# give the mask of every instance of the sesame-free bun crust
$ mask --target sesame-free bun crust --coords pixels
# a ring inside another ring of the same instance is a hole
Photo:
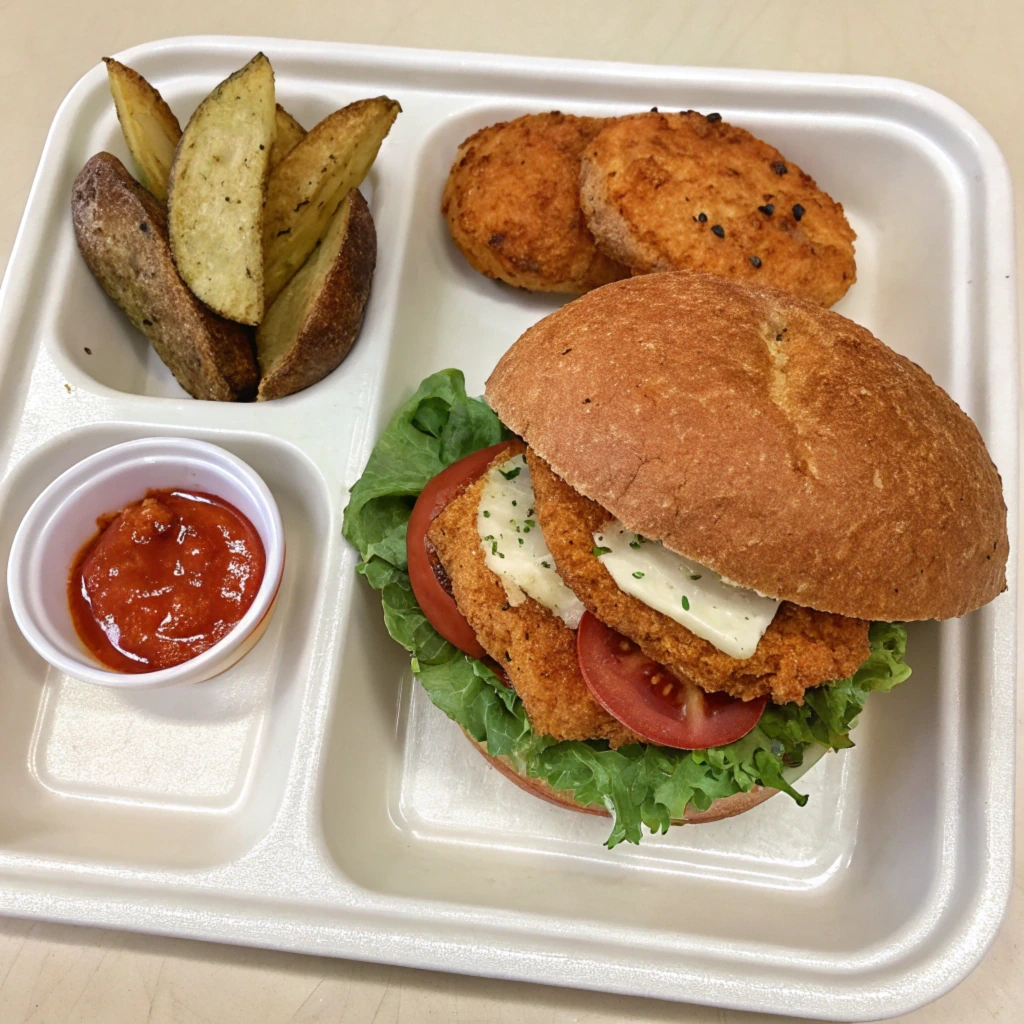
[[[571,791],[555,790],[544,781],[526,776],[517,771],[507,757],[489,755],[485,745],[474,740],[469,734],[465,733],[467,738],[493,767],[522,790],[545,801],[568,809],[599,816],[611,817],[603,807],[578,803],[573,797]],[[673,825],[709,823],[738,815],[757,806],[776,794],[780,790],[758,786],[745,793],[739,793],[715,800],[706,811],[699,811],[691,808],[682,820],[673,819]]]
[[[487,399],[505,424],[522,437],[567,483],[637,531],[751,589],[812,608],[863,619],[912,620],[960,616],[990,601],[1004,589],[1008,541],[1001,481],[975,425],[923,370],[844,317],[774,289],[761,289],[712,275],[677,272],[637,277],[603,287],[566,305],[529,329],[502,358],[487,383]]]
[[[854,233],[841,206],[815,184],[813,179],[773,147],[742,129],[693,111],[666,114],[654,111],[610,120],[581,153],[580,203],[599,248],[609,257],[630,266],[635,274],[675,270],[714,272],[760,285],[775,286],[828,307],[838,301],[855,281]]]

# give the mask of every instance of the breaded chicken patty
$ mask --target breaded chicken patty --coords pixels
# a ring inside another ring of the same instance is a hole
[[[526,116],[484,128],[462,142],[444,189],[442,208],[454,241],[472,267],[485,275],[528,290],[577,294],[628,275],[629,270],[599,252],[579,206],[578,185],[581,152],[600,130],[605,120],[553,112]]]
[[[430,527],[427,535],[451,581],[454,599],[476,634],[482,647],[506,672],[522,702],[534,732],[561,740],[607,739],[614,748],[639,739],[599,706],[588,690],[578,665],[575,632],[532,598],[515,607],[510,604],[501,580],[486,565],[477,526],[477,514],[484,484],[483,477],[446,507]],[[517,449],[498,456],[492,465],[504,463]]]
[[[811,177],[767,143],[711,114],[646,112],[610,120],[581,154],[580,202],[599,248],[613,259],[630,266],[634,273],[682,270],[702,271],[778,287],[826,307],[838,302],[856,278],[852,230],[840,205],[819,188]]]
[[[732,658],[681,625],[622,591],[594,552],[593,534],[600,531],[611,518],[604,508],[580,494],[557,476],[546,462],[528,448],[527,458],[533,482],[537,520],[562,578],[595,616],[639,645],[646,655],[710,692],[722,691],[745,700],[768,694],[775,703],[802,702],[805,689],[852,675],[869,655],[868,621],[820,612],[783,601],[752,657],[742,660]]]

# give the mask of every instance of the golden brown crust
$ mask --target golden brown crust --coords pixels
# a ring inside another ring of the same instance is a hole
[[[775,703],[802,702],[805,690],[823,683],[851,676],[869,655],[868,622],[816,611],[783,602],[751,658],[737,661],[679,624],[621,590],[599,558],[593,554],[593,537],[610,519],[606,510],[578,493],[556,475],[538,455],[528,449],[527,457],[534,486],[537,519],[563,579],[592,613],[609,626],[633,640],[650,657],[710,692],[722,691],[746,701],[767,694]]]
[[[278,103],[275,110],[275,138],[271,149],[269,161],[269,168],[271,172],[305,136],[306,132],[299,122]]]
[[[628,275],[628,269],[600,254],[585,223],[578,199],[579,160],[581,151],[603,126],[605,120],[551,112],[526,116],[484,128],[462,142],[444,189],[442,208],[453,239],[472,267],[485,275],[528,290],[576,294]]]
[[[347,232],[341,248],[317,293],[309,301],[305,317],[285,356],[271,368],[266,368],[259,387],[259,400],[268,400],[292,394],[320,381],[340,365],[350,351],[359,334],[370,293],[376,261],[376,236],[374,223],[366,201],[358,190],[352,190]],[[301,275],[296,275],[277,299],[282,301]],[[272,307],[263,326],[270,321],[274,311]],[[257,331],[257,351],[261,352],[259,331]]]
[[[372,166],[383,141],[401,110],[400,104],[384,95],[356,101],[330,114],[311,129],[274,168],[268,179],[263,224],[263,254],[266,303],[272,305],[291,279],[305,264],[326,235],[340,205],[353,189],[358,189]]]
[[[270,151],[275,135],[274,71],[265,54],[259,52],[244,66],[216,86],[195,109],[178,142],[167,185],[167,219],[171,249],[179,274],[196,296],[219,315],[254,327],[262,321],[266,306],[262,243]]]
[[[582,152],[579,200],[599,247],[612,258],[642,273],[679,269],[716,273],[784,289],[826,307],[838,301],[855,281],[854,237],[841,207],[816,185],[813,179],[772,147],[744,130],[691,111],[681,113],[643,113],[612,120]]]
[[[565,481],[635,530],[749,588],[811,608],[864,619],[907,620],[957,617],[991,600],[1004,589],[1008,541],[1000,478],[973,423],[923,370],[844,317],[771,289],[758,289],[718,276],[669,272],[616,282],[570,303],[530,328],[503,357],[487,383],[487,398],[504,423],[521,436]]]
[[[542,780],[528,777],[517,771],[508,758],[489,754],[484,744],[479,743],[466,733],[466,737],[492,766],[521,789],[545,801],[567,809],[610,818],[608,811],[601,806],[580,804],[574,799],[571,791],[554,789]],[[750,791],[715,800],[706,811],[688,810],[683,820],[673,819],[673,825],[709,823],[738,815],[762,803],[780,791],[755,785]]]
[[[545,608],[530,598],[516,608],[510,605],[500,578],[486,567],[477,526],[477,513],[483,486],[482,479],[449,504],[432,525],[427,534],[451,580],[454,598],[486,652],[505,670],[522,702],[534,731],[560,740],[606,738],[614,747],[638,738],[602,709],[591,696],[579,670],[574,632]],[[508,453],[499,455],[492,464],[503,462],[522,449],[522,444],[512,443]]]
[[[135,327],[148,337],[156,351],[183,388],[195,398],[228,401],[252,397],[259,377],[247,330],[214,314],[191,293],[175,269],[168,242],[166,213],[161,203],[132,177],[115,156],[101,152],[88,161],[76,179],[72,192],[72,214],[77,243],[89,268],[110,297],[121,307]]]
[[[161,203],[166,204],[168,196],[167,185],[176,147],[182,133],[178,120],[159,92],[138,72],[112,58],[105,57],[109,86],[122,132],[139,175],[139,180]]]

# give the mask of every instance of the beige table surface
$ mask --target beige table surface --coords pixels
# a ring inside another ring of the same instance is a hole
[[[67,90],[100,57],[148,40],[183,34],[230,33],[643,62],[866,73],[908,78],[940,90],[967,108],[992,132],[1007,158],[1018,186],[1018,240],[1024,220],[1024,9],[1019,0],[830,0],[727,0],[636,2],[525,0],[512,4],[473,0],[364,0],[358,5],[329,0],[171,0],[165,6],[103,0],[0,0],[0,271],[5,267],[50,120]],[[42,1024],[46,1022],[269,1024],[328,1022],[535,1022],[674,1021],[725,1024],[767,1024],[780,1018],[510,983],[72,927],[0,920],[0,1024]],[[1024,901],[1019,870],[1007,922],[978,970],[947,996],[901,1021],[963,1024],[1024,1022]]]

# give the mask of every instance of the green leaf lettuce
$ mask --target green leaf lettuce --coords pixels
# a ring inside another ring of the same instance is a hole
[[[706,810],[713,801],[762,785],[778,788],[802,804],[807,801],[783,777],[785,769],[799,766],[812,744],[836,750],[854,745],[848,735],[872,690],[886,692],[911,674],[903,660],[907,634],[902,624],[872,623],[870,655],[853,676],[807,691],[804,704],[768,705],[756,728],[734,744],[708,750],[684,751],[638,743],[613,750],[603,741],[559,741],[533,732],[520,700],[484,664],[458,651],[433,629],[415,601],[406,569],[405,532],[415,498],[431,478],[455,461],[509,436],[485,402],[467,396],[462,373],[448,369],[428,377],[387,426],[349,497],[342,533],[361,553],[358,569],[382,595],[386,625],[393,638],[411,653],[415,673],[435,705],[495,756],[505,756],[522,775],[542,780],[556,790],[571,791],[577,802],[605,807],[614,821],[606,845],[640,841],[644,824],[651,832],[664,832],[690,808]]]

